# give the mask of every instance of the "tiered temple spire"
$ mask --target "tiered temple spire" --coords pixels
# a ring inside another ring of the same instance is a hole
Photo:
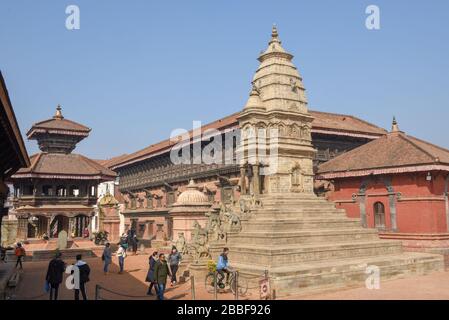
[[[305,94],[305,89],[302,83],[302,79],[297,69],[292,62],[293,55],[289,53],[282,47],[277,28],[273,26],[269,43],[267,49],[261,53],[259,57],[260,65],[253,78],[252,84],[264,104],[267,111],[274,110],[281,110],[298,111],[302,113],[307,112],[307,100]],[[252,90],[251,95],[255,94]]]

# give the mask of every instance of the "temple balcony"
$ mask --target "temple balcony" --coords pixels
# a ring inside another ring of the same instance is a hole
[[[18,207],[27,205],[30,206],[38,206],[46,204],[79,204],[89,206],[94,206],[97,202],[97,196],[60,196],[38,195],[24,195],[19,198],[15,197],[13,201],[14,207]]]

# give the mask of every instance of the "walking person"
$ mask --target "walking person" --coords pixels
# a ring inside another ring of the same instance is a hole
[[[132,238],[132,248],[134,255],[137,255],[138,243],[139,241],[136,234],[134,234]]]
[[[146,281],[150,283],[149,286],[148,290],[147,295],[153,295],[152,291],[153,286],[155,288],[155,292],[157,295],[157,282],[155,281],[154,272],[155,266],[158,262],[158,252],[156,251],[150,256],[149,261],[149,269],[147,274]]]
[[[164,300],[164,294],[166,286],[167,277],[171,275],[170,272],[165,256],[162,252],[160,255],[159,253],[159,260],[156,264],[155,266],[154,273],[155,281],[157,281],[157,285],[158,287],[157,292],[158,300]]]
[[[176,274],[177,272],[182,259],[181,255],[175,246],[173,246],[171,252],[168,257],[168,262],[170,266],[171,274],[171,286],[174,286],[177,282]]]
[[[78,267],[79,271],[79,287],[78,289],[75,283],[75,300],[79,300],[79,296],[80,290],[83,297],[83,300],[87,300],[87,297],[85,285],[90,279],[89,278],[90,272],[90,268],[88,264],[82,260],[82,255],[80,254],[76,256],[76,260],[75,266]]]
[[[58,295],[59,285],[63,282],[63,274],[65,270],[66,265],[62,259],[62,254],[58,251],[55,256],[49,263],[47,272],[46,276],[46,280],[50,287],[50,300],[58,300]]]
[[[119,247],[119,248],[116,255],[117,255],[119,263],[119,265],[120,269],[119,274],[122,274],[124,270],[124,264],[126,256],[127,256],[126,251],[126,246],[125,244],[121,244]]]
[[[109,270],[109,266],[112,262],[112,252],[110,247],[110,243],[106,243],[102,256],[102,261],[103,259],[104,266],[103,271],[104,269],[104,274],[107,275]]]
[[[0,260],[5,263],[7,263],[7,248],[2,246],[0,246]]]
[[[22,261],[26,253],[25,254],[25,250],[23,247],[21,243],[17,243],[17,245],[15,251],[15,256],[17,257],[16,266],[15,264],[16,269],[20,264],[20,269],[23,269]]]

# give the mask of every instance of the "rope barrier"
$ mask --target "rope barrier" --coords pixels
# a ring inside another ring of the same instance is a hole
[[[150,298],[150,296],[148,295],[133,295],[121,293],[116,291],[112,290],[100,285],[96,285],[96,300],[108,300],[101,297],[101,290],[120,296],[128,298],[136,299],[137,298]],[[182,292],[177,292],[177,295],[185,295],[183,294],[191,293],[192,291],[191,287],[188,287],[188,288],[181,291]],[[184,284],[189,283],[190,279],[190,278],[183,283]]]

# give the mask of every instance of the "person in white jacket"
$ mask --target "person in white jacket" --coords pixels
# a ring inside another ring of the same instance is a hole
[[[122,274],[124,269],[124,263],[126,256],[126,248],[122,245],[120,245],[118,250],[116,254],[118,258],[120,269],[119,274]]]

